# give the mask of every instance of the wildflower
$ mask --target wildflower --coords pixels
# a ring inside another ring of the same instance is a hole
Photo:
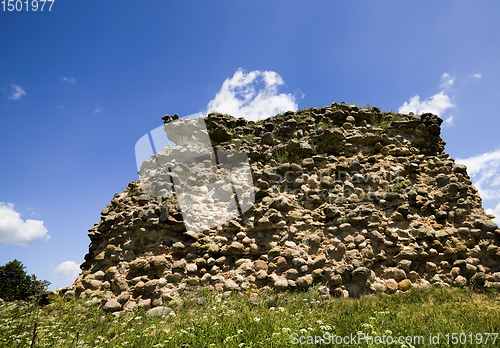
[[[259,317],[255,317],[253,320],[256,322],[259,322],[261,319]]]
[[[243,330],[237,330],[238,335],[239,334],[243,333]]]
[[[286,310],[282,307],[278,307],[278,311],[283,312]]]
[[[275,307],[270,307],[269,309],[270,311],[274,311],[275,309]]]

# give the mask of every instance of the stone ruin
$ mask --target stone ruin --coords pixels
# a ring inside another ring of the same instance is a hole
[[[500,287],[500,229],[485,212],[476,188],[471,185],[466,166],[456,163],[444,150],[445,143],[440,136],[442,119],[432,114],[406,115],[338,103],[329,106],[285,113],[257,122],[218,113],[209,114],[204,120],[211,149],[200,145],[188,137],[161,151],[143,163],[139,172],[141,179],[130,183],[124,193],[117,193],[102,212],[100,221],[89,230],[90,244],[80,275],[71,286],[58,290],[67,298],[98,297],[109,311],[132,309],[139,305],[157,307],[166,304],[182,292],[207,287],[222,291],[270,287],[278,289],[306,289],[318,283],[324,296],[358,296],[364,293],[405,291],[411,288],[462,286],[474,284],[480,287]],[[222,164],[227,153],[239,155],[251,170],[243,171],[243,182],[220,180],[238,171]],[[196,163],[171,163],[174,151],[205,156]],[[166,115],[162,118],[166,128],[175,121],[182,125],[183,119]],[[173,190],[174,186],[188,183],[193,188],[189,193]],[[219,166],[214,165],[213,153],[218,159]],[[161,169],[166,162],[168,170]]]

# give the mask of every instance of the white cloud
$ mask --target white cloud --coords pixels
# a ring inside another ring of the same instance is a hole
[[[451,115],[449,117],[445,119],[443,123],[443,127],[449,127],[453,125],[454,124],[453,120],[454,122],[454,117],[455,116]]]
[[[77,81],[73,78],[70,78],[64,77],[63,76],[62,81],[67,82],[71,84],[75,84],[76,82]]]
[[[220,90],[216,95],[214,99],[209,102],[207,108],[207,112],[215,111],[225,113],[255,121],[269,117],[281,112],[291,110],[296,111],[298,106],[295,102],[295,97],[291,94],[278,93],[278,87],[284,84],[284,82],[280,75],[272,71],[253,71],[246,73],[240,67],[232,77],[225,80]],[[259,89],[257,89],[259,83],[265,85]]]
[[[101,107],[96,107],[94,111],[94,113],[99,113],[103,111],[103,108]]]
[[[43,221],[27,219],[26,221],[22,220],[19,213],[14,210],[14,204],[8,203],[0,202],[0,243],[5,244],[13,244],[21,246],[25,246],[30,243],[38,239],[43,239],[47,240],[51,237],[47,233],[47,229],[43,226]]]
[[[72,261],[65,261],[58,265],[54,271],[54,276],[55,278],[66,279],[70,280],[71,282],[75,280],[80,273],[81,271],[79,266],[76,262]]]
[[[403,105],[399,107],[398,112],[403,113],[407,113],[412,112],[416,114],[420,114],[428,112],[438,115],[445,120],[444,127],[453,125],[454,118],[452,114],[446,118],[445,117],[448,110],[455,107],[449,95],[453,86],[455,81],[455,77],[446,72],[441,75],[439,87],[443,89],[439,93],[435,94],[428,99],[421,101],[418,94],[412,97],[408,102],[404,102]]]
[[[420,114],[428,112],[442,116],[449,109],[455,106],[451,101],[449,97],[444,90],[430,97],[429,99],[421,101],[419,95],[416,95],[409,100],[409,102],[404,102],[402,106],[398,108],[398,112],[408,114],[406,113],[412,112],[416,114]]]
[[[11,86],[13,90],[12,94],[8,97],[10,100],[14,100],[16,101],[21,99],[26,93],[24,89],[21,86],[13,84]]]
[[[447,73],[443,73],[441,77],[440,87],[446,89],[448,89],[452,87],[454,83],[455,77]]]
[[[473,74],[473,77],[477,79],[481,79],[482,78],[482,74],[480,73],[475,73],[477,74]]]
[[[489,214],[493,214],[495,217],[496,218],[492,220],[496,222],[496,223],[500,225],[500,203],[499,203],[494,207],[496,208],[490,209],[492,208],[485,209],[486,213]]]
[[[500,184],[500,150],[493,151],[464,159],[456,159],[456,162],[464,164],[467,166],[468,173],[483,200],[494,199],[500,199],[500,191],[497,186]]]

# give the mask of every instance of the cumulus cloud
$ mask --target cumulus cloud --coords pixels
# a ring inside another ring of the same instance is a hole
[[[94,111],[94,113],[99,113],[103,111],[103,108],[101,107],[96,107]]]
[[[412,97],[409,101],[405,102],[399,107],[398,112],[403,113],[407,113],[412,112],[416,114],[420,114],[428,112],[436,114],[444,119],[445,121],[443,125],[444,127],[453,125],[453,115],[449,115],[446,119],[446,112],[455,106],[451,100],[450,96],[452,87],[453,87],[456,77],[446,72],[441,75],[439,87],[443,89],[438,93],[425,100],[420,101],[420,97],[418,94]]]
[[[500,150],[494,151],[463,159],[457,159],[456,161],[467,166],[468,173],[483,200],[500,199]]]
[[[71,281],[75,280],[80,273],[81,271],[79,266],[76,262],[72,261],[65,261],[58,265],[54,271],[54,277],[56,278],[63,279],[67,279]]]
[[[403,113],[407,113],[412,112],[416,114],[420,114],[428,112],[442,116],[446,111],[455,106],[451,101],[450,97],[449,97],[444,90],[430,97],[429,99],[421,101],[419,95],[416,95],[409,100],[408,102],[404,102],[402,106],[399,107],[398,112]]]
[[[72,84],[75,84],[76,82],[75,78],[70,78],[64,77],[63,76],[62,81]]]
[[[440,87],[445,89],[449,89],[453,86],[455,79],[455,77],[447,73],[443,73],[441,77]]]
[[[39,239],[43,239],[47,240],[51,237],[47,233],[47,229],[43,226],[43,221],[27,219],[28,220],[22,220],[19,213],[14,210],[14,204],[8,203],[0,202],[0,243],[5,244],[13,244],[21,246],[24,246]]]
[[[280,75],[272,71],[259,71],[257,70],[246,73],[240,67],[231,78],[227,78],[213,100],[208,103],[207,112],[215,111],[225,113],[255,121],[269,117],[281,112],[291,110],[296,111],[298,106],[292,94],[278,93],[278,87],[284,84],[284,82]]]
[[[480,73],[475,73],[477,74],[473,74],[473,77],[477,79],[481,79],[482,78],[482,74]]]
[[[443,123],[443,127],[449,127],[453,125],[454,124],[453,120],[454,122],[454,117],[455,116],[451,115],[449,117],[445,119]]]
[[[495,217],[496,218],[492,220],[496,222],[496,223],[500,225],[500,203],[498,203],[494,208],[490,208],[486,209],[485,210],[487,214],[493,214]]]
[[[13,84],[11,86],[12,90],[13,90],[11,95],[8,98],[15,101],[20,100],[26,93],[24,89],[21,86]]]

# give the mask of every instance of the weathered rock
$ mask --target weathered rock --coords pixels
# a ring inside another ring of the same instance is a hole
[[[404,279],[398,283],[398,286],[399,290],[404,291],[406,291],[410,289],[411,287],[411,281],[408,279]]]
[[[113,312],[120,311],[122,306],[118,301],[114,299],[111,299],[107,301],[103,308],[105,312]]]
[[[395,292],[398,288],[398,283],[393,279],[389,279],[385,281],[385,285],[388,291],[391,292]]]
[[[224,285],[224,289],[227,290],[238,290],[239,288],[238,284],[237,284],[231,279],[229,279],[225,281]]]
[[[138,304],[136,305],[144,307],[149,307],[151,304],[151,299],[147,298],[148,299],[143,299],[141,298],[138,302]]]
[[[359,267],[355,269],[354,269],[351,275],[353,281],[358,283],[363,282],[365,282],[368,278],[370,274],[371,273],[369,269],[365,267]]]
[[[459,275],[454,279],[453,283],[458,286],[465,286],[467,283],[467,279],[464,277],[460,275]]]
[[[313,280],[312,276],[308,275],[298,278],[296,282],[297,286],[305,288],[312,286]]]
[[[130,293],[126,291],[123,291],[116,299],[116,301],[123,305],[124,304],[129,301],[130,297]]]
[[[282,277],[278,277],[274,283],[274,287],[279,290],[285,290],[288,286],[288,281],[287,279]]]
[[[158,306],[147,311],[145,314],[148,317],[164,317],[169,315],[172,311],[172,309],[168,307],[166,307]]]

